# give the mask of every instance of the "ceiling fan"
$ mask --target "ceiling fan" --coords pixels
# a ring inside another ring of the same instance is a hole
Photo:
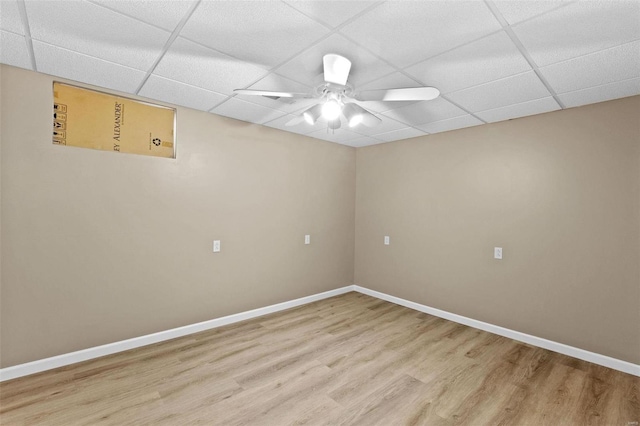
[[[380,123],[381,119],[354,101],[364,102],[371,101],[414,101],[431,100],[437,98],[440,93],[436,87],[423,87],[397,88],[356,92],[348,80],[352,62],[339,54],[327,54],[323,56],[324,82],[316,87],[311,93],[282,92],[246,89],[235,89],[234,92],[241,95],[262,96],[274,99],[285,98],[318,99],[317,103],[303,112],[300,116],[289,121],[286,125],[291,126],[299,123],[303,120],[313,126],[321,116],[328,122],[328,128],[335,130],[341,127],[341,117],[345,118],[350,128],[362,124],[371,127]]]

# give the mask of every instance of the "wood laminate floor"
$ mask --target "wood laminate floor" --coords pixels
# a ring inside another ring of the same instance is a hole
[[[11,381],[0,384],[0,423],[4,425],[41,424],[51,425],[138,424],[167,425],[199,424],[216,425],[287,425],[291,424],[406,425],[636,425],[640,418],[640,378],[504,338],[357,293],[351,293],[252,320]]]

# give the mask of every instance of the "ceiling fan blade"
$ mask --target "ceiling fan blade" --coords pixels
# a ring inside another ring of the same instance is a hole
[[[351,67],[351,61],[341,55],[333,54],[327,54],[323,56],[324,75],[324,79],[327,83],[331,83],[343,86],[346,85]]]
[[[365,91],[356,95],[355,99],[362,101],[415,101],[432,100],[436,98],[440,95],[440,91],[434,87],[416,87],[414,88],[408,88],[388,89]]]
[[[242,89],[235,89],[234,92],[235,93],[243,95],[260,96],[280,98],[314,98],[313,94],[304,93],[286,92],[266,91],[262,90]]]

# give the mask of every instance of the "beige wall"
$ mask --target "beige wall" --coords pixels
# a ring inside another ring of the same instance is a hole
[[[52,77],[2,65],[1,70],[2,195],[1,222],[2,257],[1,310],[2,367],[5,367],[252,309],[352,284],[354,255],[355,150],[348,147],[178,107],[178,160],[173,160],[58,146],[51,144],[52,102]],[[212,240],[222,241],[222,252],[212,253]],[[312,245],[303,245],[306,233],[312,234]]]
[[[423,304],[631,362],[640,363],[640,278],[639,274],[640,130],[640,97],[635,97],[366,148],[357,150],[356,252],[355,281],[360,285]],[[493,260],[493,246],[504,248],[504,260]],[[391,246],[383,246],[383,235],[391,236]]]

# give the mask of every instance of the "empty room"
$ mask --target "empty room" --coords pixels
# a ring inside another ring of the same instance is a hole
[[[394,425],[638,426],[640,421],[640,0],[525,1],[87,0],[0,0],[0,425]]]

